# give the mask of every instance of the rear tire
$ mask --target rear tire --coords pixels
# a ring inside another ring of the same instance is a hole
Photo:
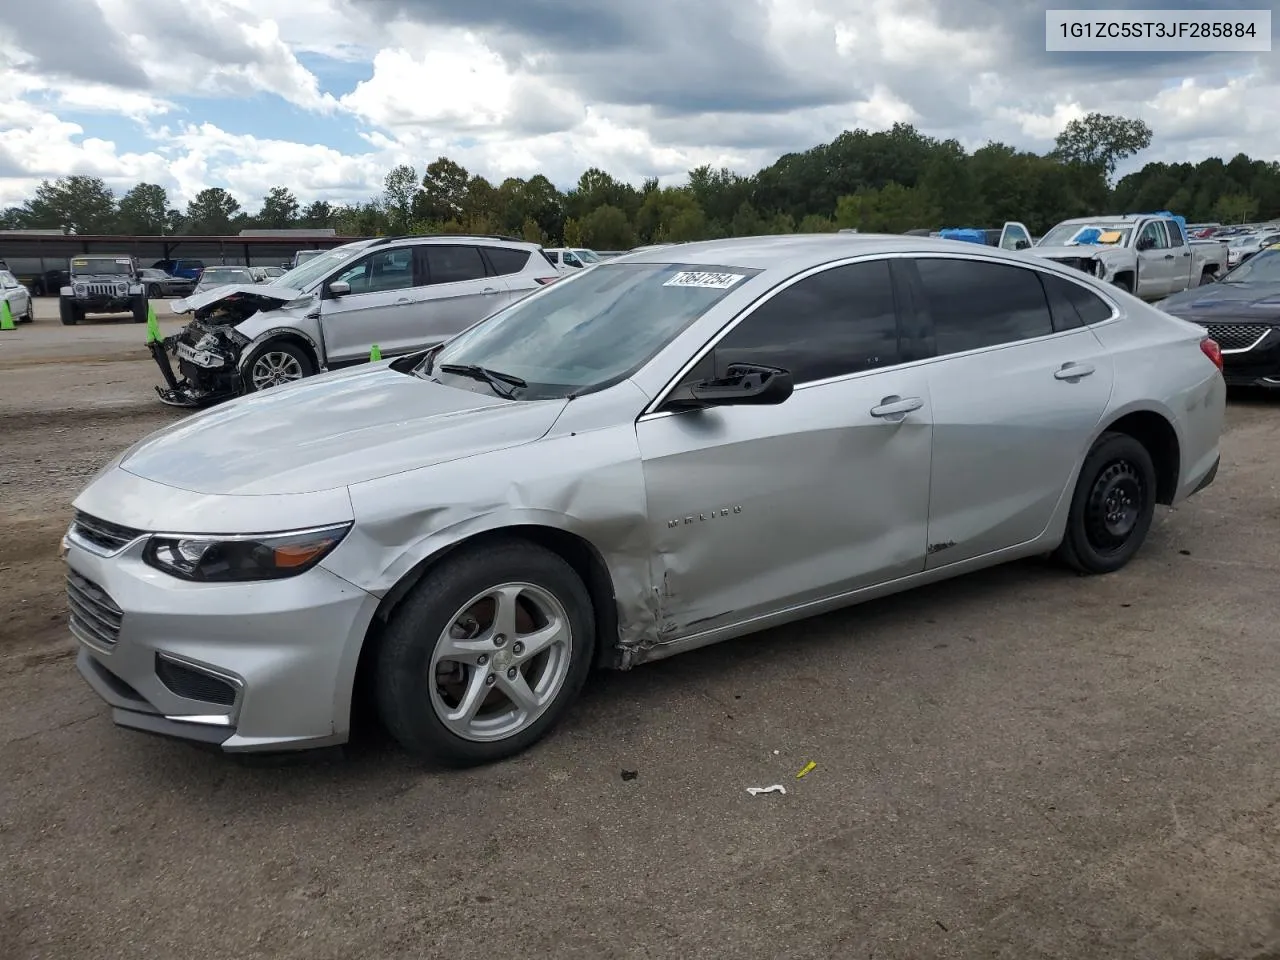
[[[1081,469],[1071,503],[1064,539],[1054,554],[1058,559],[1083,574],[1104,574],[1119,570],[1128,563],[1142,546],[1153,519],[1157,486],[1155,467],[1148,451],[1139,441],[1126,434],[1108,432],[1101,436],[1090,451]]]
[[[374,686],[378,712],[389,733],[407,752],[429,763],[453,767],[474,766],[510,757],[531,747],[559,722],[581,691],[591,667],[595,642],[593,605],[587,589],[572,567],[556,554],[526,541],[516,539],[461,551],[429,571],[392,614],[375,657]]]
[[[60,298],[59,310],[60,320],[63,325],[75,325],[82,317],[82,315],[75,305],[64,298]]]

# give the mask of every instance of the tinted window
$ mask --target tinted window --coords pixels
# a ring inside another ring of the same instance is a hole
[[[1050,274],[1039,274],[1049,303],[1054,329],[1059,331],[1081,327],[1084,322],[1072,300],[1071,289],[1075,285],[1064,279]]]
[[[426,260],[428,267],[428,279],[431,284],[459,282],[480,279],[486,275],[484,264],[478,249],[472,246],[433,246],[426,247]]]
[[[497,275],[507,275],[517,273],[523,270],[529,259],[530,255],[528,251],[508,248],[486,247],[485,251]]]
[[[1113,312],[1111,307],[1099,297],[1078,284],[1065,280],[1060,280],[1065,286],[1068,297],[1082,321],[1086,324],[1098,323],[1111,318]]]
[[[916,261],[933,327],[937,355],[944,355],[1042,336],[1054,332],[1045,292],[1035,271],[1013,266],[967,260],[923,258]]]
[[[1151,246],[1147,249],[1164,249],[1169,246],[1168,239],[1161,222],[1157,221],[1150,221],[1145,224],[1140,233],[1137,242],[1144,245],[1150,242]]]
[[[350,284],[352,294],[392,291],[414,286],[413,259],[411,248],[396,248],[372,254],[343,271],[334,279],[344,281]]]
[[[1179,246],[1184,245],[1185,239],[1180,226],[1176,221],[1167,221],[1166,225],[1168,233],[1172,246]]]
[[[783,367],[791,372],[796,383],[811,381],[899,363],[898,329],[888,261],[875,261],[836,267],[797,282],[761,305],[721,340],[714,350],[716,374],[723,375],[731,363],[751,363]]]

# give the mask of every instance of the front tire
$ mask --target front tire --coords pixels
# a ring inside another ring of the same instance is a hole
[[[144,295],[139,295],[131,299],[130,310],[133,322],[138,323],[144,323],[147,321],[148,307],[148,298]]]
[[[1103,434],[1094,445],[1082,466],[1073,497],[1064,538],[1055,555],[1082,574],[1104,574],[1119,570],[1129,562],[1144,542],[1154,516],[1157,482],[1154,464],[1148,451],[1138,440],[1126,434],[1110,432]]]
[[[378,712],[387,730],[406,751],[427,762],[450,767],[467,767],[496,761],[526,750],[548,733],[579,695],[590,669],[595,642],[593,603],[580,577],[561,557],[531,543],[516,539],[464,551],[430,570],[392,615],[377,652],[374,683]]]
[[[298,381],[315,373],[316,367],[312,359],[304,349],[290,342],[279,341],[267,343],[257,349],[245,365],[244,387],[247,394]]]
[[[1133,294],[1135,288],[1134,279],[1128,275],[1123,275],[1116,278],[1113,282],[1115,286],[1129,294]]]
[[[80,312],[75,305],[64,298],[60,298],[59,310],[60,320],[63,325],[75,325],[81,318]]]
[[[162,295],[162,290],[159,284],[150,284],[147,289],[147,297],[150,299],[159,299]]]
[[[17,319],[17,323],[25,323],[29,324],[34,322],[34,300],[29,297],[28,300],[28,307],[26,313],[23,317]]]

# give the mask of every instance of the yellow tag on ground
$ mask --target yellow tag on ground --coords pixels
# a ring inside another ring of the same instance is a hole
[[[796,774],[796,779],[800,779],[804,777],[813,770],[817,766],[816,762],[810,761]]]

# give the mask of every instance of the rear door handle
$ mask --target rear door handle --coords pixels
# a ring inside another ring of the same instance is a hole
[[[1166,254],[1164,258],[1165,259],[1174,259],[1174,255],[1172,254]]]
[[[499,292],[496,288],[491,287],[487,287],[482,290],[482,294],[487,295],[491,295],[495,294]]]
[[[397,299],[396,303],[401,304],[406,304],[412,302],[410,298],[402,297]]]
[[[1068,381],[1075,381],[1095,373],[1095,367],[1089,364],[1080,364],[1072,362],[1064,363],[1054,374],[1056,379]]]
[[[892,395],[882,399],[880,404],[872,408],[869,412],[872,417],[883,419],[893,419],[900,420],[907,414],[923,407],[924,402],[921,398],[915,397],[902,398],[896,395]]]

